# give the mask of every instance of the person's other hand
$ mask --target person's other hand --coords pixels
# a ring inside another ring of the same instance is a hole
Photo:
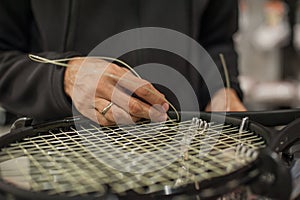
[[[240,100],[235,91],[236,90],[230,89],[225,89],[225,88],[217,91],[212,98],[211,102],[207,105],[205,111],[209,112],[214,111],[246,111],[246,109],[242,102]],[[227,99],[228,97],[228,101],[227,103]]]
[[[71,98],[74,105],[80,113],[94,121],[104,126],[116,124],[124,124],[133,123],[143,118],[152,120],[153,121],[164,121],[168,118],[166,112],[169,108],[169,104],[165,101],[164,95],[158,91],[148,82],[133,75],[129,70],[103,60],[94,58],[74,58],[68,62],[68,66],[65,72],[64,81],[64,88],[67,95]],[[102,112],[110,103],[111,101],[113,104],[104,115]],[[134,96],[130,95],[134,93]]]

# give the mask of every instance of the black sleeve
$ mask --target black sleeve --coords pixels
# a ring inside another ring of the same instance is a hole
[[[242,99],[243,95],[237,78],[239,73],[237,66],[237,56],[236,52],[234,48],[233,38],[233,34],[237,31],[238,27],[238,0],[228,0],[224,1],[216,0],[210,0],[205,10],[201,20],[201,27],[199,39],[204,48],[206,49],[213,59],[218,67],[224,81],[225,81],[224,71],[221,63],[219,55],[220,53],[224,54],[228,69],[230,78],[230,83],[232,88],[237,92],[238,96]],[[222,86],[216,86],[215,90],[220,88]]]
[[[28,58],[28,54],[31,50],[30,44],[32,39],[30,35],[31,26],[33,22],[30,7],[30,2],[26,0],[19,1],[1,0],[0,7],[0,104],[6,109],[11,112],[19,115],[32,117],[41,120],[46,120],[68,116],[72,113],[70,100],[67,97],[64,92],[63,86],[64,68],[48,64],[35,63]],[[45,52],[37,54],[49,58],[59,58],[71,56],[72,53]]]

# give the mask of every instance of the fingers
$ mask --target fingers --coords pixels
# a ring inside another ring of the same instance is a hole
[[[167,120],[167,116],[166,111],[161,105],[157,104],[152,106],[136,98],[132,97],[119,87],[116,87],[113,92],[112,101],[117,105],[127,112],[132,116],[139,118],[141,118],[150,119],[151,121],[158,122]]]
[[[119,67],[113,64],[110,64],[105,71],[103,79],[105,80],[105,83],[114,82],[113,86],[117,85],[120,86],[129,91],[136,94],[139,97],[151,105],[162,105],[166,112],[169,108],[168,104],[166,101],[164,95],[157,90],[156,90],[152,84],[147,81],[137,77],[134,75],[128,70],[124,68]],[[103,82],[99,84],[99,92],[103,91]],[[101,97],[109,98],[112,95],[108,93],[104,96]],[[108,85],[106,87],[110,88]],[[111,79],[113,80],[108,80]],[[112,90],[107,90],[110,91]]]
[[[136,94],[136,95],[152,105],[159,104],[157,105],[162,105],[166,104],[165,107],[167,103],[165,99],[165,96],[157,90],[156,90],[152,84],[145,80],[139,78],[133,75],[129,72],[127,72],[119,79],[118,84],[121,86]]]
[[[95,104],[96,116],[99,124],[103,125],[122,124],[133,124],[142,118],[132,116],[115,104],[112,105],[105,114],[101,114],[101,113],[105,107],[106,108],[110,103],[110,101],[104,99],[98,98],[95,100]]]
[[[165,99],[164,95],[154,88],[154,86],[148,82],[133,75],[129,70],[119,67],[115,65],[111,64],[111,66],[106,69],[103,75],[104,75],[103,80],[98,84],[97,97],[106,99],[113,102],[126,111],[132,116],[140,118],[150,119],[155,122],[164,121],[168,118],[166,112],[169,108],[169,105]],[[123,91],[128,91],[133,93],[139,97],[145,101],[132,97]]]

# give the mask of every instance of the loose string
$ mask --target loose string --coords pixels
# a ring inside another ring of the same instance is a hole
[[[223,54],[221,54],[223,53],[219,54],[223,68],[225,77],[225,80],[226,88],[229,89],[231,88],[229,76],[227,65]],[[228,92],[225,93],[226,97],[226,111],[230,111],[230,93]]]
[[[52,64],[64,67],[69,67],[71,66],[64,62],[76,59],[83,59],[81,58],[71,58],[55,59],[51,60],[43,57],[31,54],[28,55],[31,60],[36,62],[48,64]],[[136,77],[141,78],[141,76],[129,65],[125,62],[116,58],[107,57],[101,56],[91,56],[87,58],[93,58],[100,59],[113,62],[117,62],[117,63],[121,64],[131,71]],[[171,104],[166,98],[162,97],[152,90],[148,88],[144,88],[148,91],[156,96],[160,98],[163,98],[164,101],[166,101],[175,113],[178,121],[180,120],[179,114],[174,105]],[[110,73],[103,73],[103,75],[108,76],[117,80],[119,80],[121,77],[114,75]],[[135,82],[128,79],[122,79],[132,84],[135,84]],[[168,119],[171,120],[171,119],[168,115]]]

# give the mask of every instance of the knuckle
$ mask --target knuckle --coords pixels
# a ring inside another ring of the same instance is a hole
[[[107,72],[113,74],[114,75],[118,73],[116,72],[120,70],[120,67],[114,64],[109,64],[108,69],[107,67]]]
[[[144,86],[140,88],[140,92],[139,92],[141,96],[142,97],[146,97],[146,98],[151,96],[152,95],[151,90],[148,86]]]
[[[152,89],[153,88],[152,84],[145,80],[143,80],[142,83],[142,88]]]
[[[107,84],[106,87],[102,87],[104,86],[102,85],[98,87],[97,87],[95,95],[100,97],[102,98],[106,98],[111,99],[112,97],[112,95],[116,89],[116,88],[111,85]],[[90,98],[86,98],[86,102],[88,99]]]
[[[133,115],[139,115],[142,111],[142,107],[136,102],[130,102],[129,107],[129,112]]]

